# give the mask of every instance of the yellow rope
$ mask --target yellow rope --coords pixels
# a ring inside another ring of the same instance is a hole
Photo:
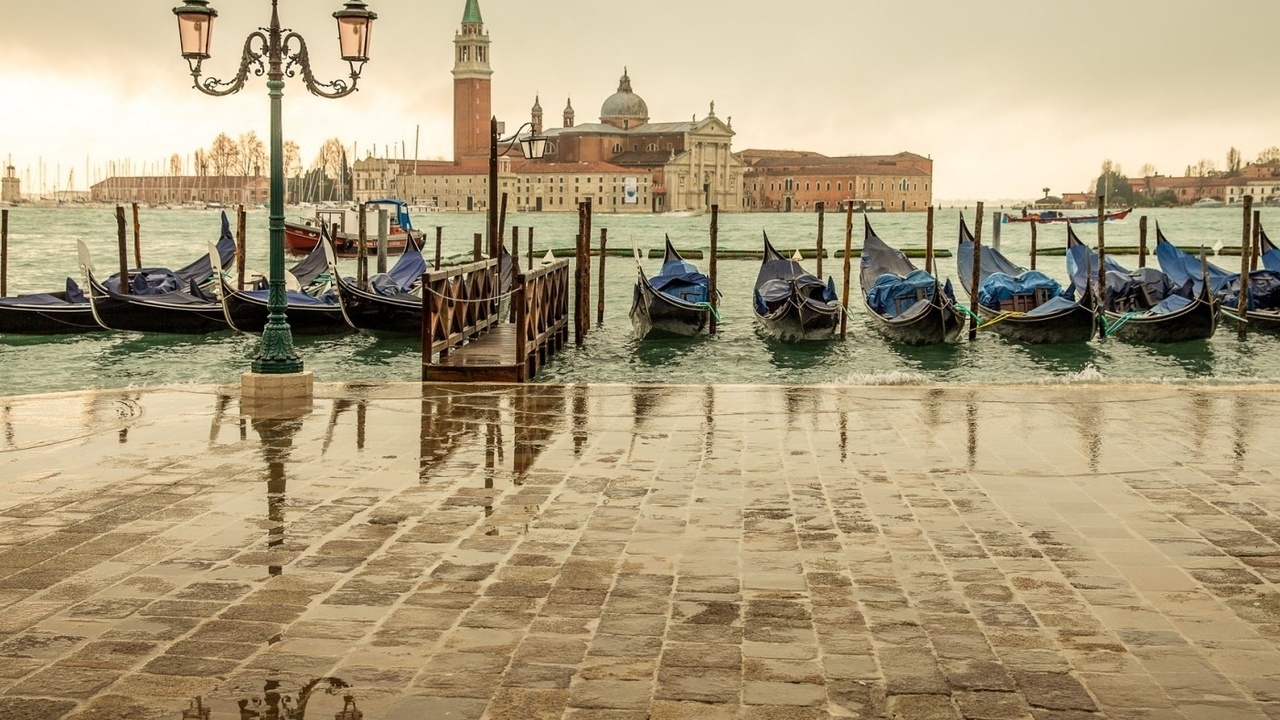
[[[1012,317],[1025,315],[1025,312],[1015,311],[1006,311],[1001,313],[994,318],[978,326],[977,329],[981,330],[996,324]]]

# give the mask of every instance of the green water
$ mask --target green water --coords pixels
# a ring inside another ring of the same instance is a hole
[[[1135,345],[1112,339],[1078,346],[1029,346],[1008,342],[987,330],[975,342],[943,347],[907,348],[887,343],[868,322],[858,298],[855,260],[848,340],[787,346],[764,338],[755,330],[750,297],[759,262],[721,259],[718,266],[723,320],[719,336],[689,341],[637,343],[627,317],[636,267],[631,258],[607,258],[605,324],[593,328],[585,348],[569,348],[538,375],[541,382],[741,383],[848,383],[1152,381],[1258,382],[1280,380],[1280,339],[1257,333],[1240,343],[1232,323],[1207,341],[1165,346]],[[0,395],[83,389],[234,381],[248,368],[256,338],[226,332],[205,336],[170,336],[104,332],[61,338],[0,337]],[[112,208],[16,208],[10,210],[9,295],[61,288],[65,276],[79,277],[74,240],[85,240],[101,273],[117,266],[116,224]],[[383,340],[354,335],[316,339],[296,338],[298,353],[320,382],[418,379],[421,365],[415,340]],[[218,211],[149,209],[141,211],[143,264],[177,267],[202,254],[219,229]],[[679,248],[708,248],[709,216],[595,215],[595,232],[608,227],[610,247],[660,248],[666,232]],[[816,214],[722,214],[719,244],[726,249],[759,250],[763,229],[783,252],[816,245]],[[1238,245],[1242,231],[1239,209],[1151,209],[1151,245],[1157,220],[1170,240],[1181,245]],[[539,255],[549,247],[572,247],[577,215],[543,213],[508,217],[508,226],[521,226],[521,255],[525,253],[526,228],[533,226]],[[483,215],[428,214],[414,217],[417,227],[443,226],[445,255],[470,252],[473,233],[484,231]],[[872,215],[879,236],[903,248],[925,245],[925,214]],[[249,213],[249,268],[266,270],[266,211]],[[1003,225],[1001,248],[1013,261],[1028,264],[1029,225]],[[944,208],[936,214],[935,246],[954,250],[960,209]],[[1105,225],[1108,245],[1138,245],[1138,211],[1127,220]],[[844,216],[827,215],[824,240],[829,249],[843,245]],[[1043,248],[1065,245],[1065,226],[1040,226],[1038,241]],[[1065,258],[1041,256],[1037,268],[1065,282]],[[822,270],[841,284],[842,260],[826,259]],[[1263,209],[1263,225],[1280,228],[1280,208]],[[955,278],[954,258],[938,258],[940,276]],[[1219,257],[1216,263],[1238,269],[1239,257]],[[1097,228],[1082,225],[1077,232],[1091,241]],[[984,228],[985,242],[992,237],[989,211]],[[1133,267],[1138,259],[1119,255],[1118,261]],[[646,270],[656,272],[659,260],[645,260]],[[814,259],[803,264],[815,271]]]

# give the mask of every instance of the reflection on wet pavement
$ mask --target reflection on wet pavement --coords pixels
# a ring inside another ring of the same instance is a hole
[[[305,405],[252,407],[217,389],[103,392],[0,399],[0,718],[276,719],[559,718],[1259,718],[1280,716],[1280,487],[1271,432],[1280,416],[1277,388],[1117,386],[1043,387],[439,386],[357,384],[324,386]]]

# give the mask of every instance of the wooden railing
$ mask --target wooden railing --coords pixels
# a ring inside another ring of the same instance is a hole
[[[518,382],[524,382],[535,376],[540,368],[568,342],[568,333],[570,281],[569,259],[562,259],[552,263],[517,275],[512,305],[516,334],[515,361],[518,368]]]
[[[437,355],[442,361],[452,351],[487,330],[498,322],[497,302],[493,302],[497,295],[497,259],[489,259],[443,269],[428,271],[422,275],[424,309],[421,334],[424,367]]]

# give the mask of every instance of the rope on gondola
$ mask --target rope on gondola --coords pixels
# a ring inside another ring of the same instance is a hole
[[[1110,337],[1126,324],[1131,319],[1141,314],[1137,312],[1130,312],[1123,315],[1113,323],[1109,323],[1107,318],[1104,313],[1099,315],[1104,327],[1104,335]]]
[[[969,317],[977,321],[981,321],[981,317],[973,312],[968,306],[961,304],[957,303],[953,306],[961,311]]]
[[[976,329],[981,330],[999,323],[1013,317],[1025,315],[1025,312],[1013,311],[1005,311],[988,321],[979,325]]]
[[[707,309],[716,321],[717,323],[721,323],[721,317],[716,308],[710,302],[696,302],[695,305],[699,307]]]

